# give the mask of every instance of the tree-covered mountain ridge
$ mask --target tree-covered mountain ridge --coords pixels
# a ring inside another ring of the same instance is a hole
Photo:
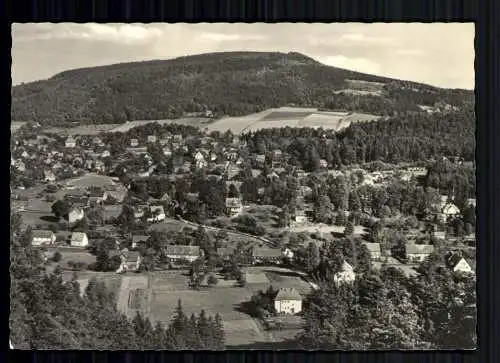
[[[18,85],[12,88],[12,101],[11,116],[14,121],[36,121],[46,125],[63,125],[74,122],[99,124],[124,122],[128,120],[146,120],[176,118],[191,113],[210,111],[216,116],[235,116],[249,114],[270,108],[286,106],[311,107],[345,111],[355,111],[385,115],[391,115],[412,112],[422,112],[422,106],[434,107],[438,105],[449,107],[459,107],[465,103],[474,103],[474,91],[455,89],[444,89],[419,83],[399,80],[356,72],[325,65],[300,53],[259,52],[223,52],[181,57],[169,60],[159,60],[117,64],[65,71],[45,80]]]

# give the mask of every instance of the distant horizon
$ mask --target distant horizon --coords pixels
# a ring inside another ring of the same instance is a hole
[[[133,62],[171,60],[179,57],[201,54],[248,51],[263,52],[301,53],[325,65],[367,74],[425,84],[440,88],[474,90],[474,23],[350,23],[316,24],[294,23],[262,24],[227,23],[173,24],[154,23],[150,24],[41,23],[21,24],[17,23],[12,25],[12,85],[17,86],[26,83],[46,80],[64,71]]]

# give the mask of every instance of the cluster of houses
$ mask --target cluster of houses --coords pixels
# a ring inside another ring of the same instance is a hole
[[[49,230],[33,230],[31,244],[34,246],[41,246],[50,247],[56,245],[57,237],[53,231]],[[85,247],[89,245],[89,240],[87,234],[83,232],[73,232],[68,236],[65,234],[62,235],[64,239],[63,238],[62,245],[68,245],[74,247]]]
[[[58,180],[72,177],[87,172],[93,172],[102,174],[106,172],[106,163],[110,160],[111,154],[99,137],[94,137],[90,140],[87,138],[76,138],[72,136],[67,137],[63,145],[54,138],[43,135],[37,135],[36,137],[25,140],[16,140],[11,151],[11,166],[15,168],[19,173],[27,173],[26,164],[30,163],[34,164],[43,169],[43,174],[40,181],[48,183],[53,183]]]

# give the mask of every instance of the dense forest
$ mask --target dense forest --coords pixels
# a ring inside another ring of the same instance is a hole
[[[230,52],[205,54],[178,58],[171,60],[127,63],[65,71],[49,79],[12,87],[12,119],[18,121],[36,121],[42,124],[63,125],[71,122],[94,123],[118,123],[130,120],[176,118],[190,112],[212,111],[215,116],[248,114],[269,108],[289,105],[351,111],[361,111],[375,114],[390,115],[420,110],[417,105],[433,106],[437,103],[460,106],[465,102],[474,103],[474,94],[470,91],[441,89],[421,84],[396,80],[349,71],[324,65],[299,53]],[[349,88],[348,79],[384,83],[380,96],[361,96],[341,91]]]
[[[78,282],[74,280],[64,283],[59,269],[49,274],[44,272],[43,260],[39,250],[30,246],[31,230],[20,233],[20,220],[18,215],[11,215],[10,276],[11,280],[10,293],[10,314],[9,319],[10,339],[15,349],[47,349],[51,350],[72,349],[117,350],[176,350],[205,349],[214,350],[223,349],[225,340],[222,322],[220,316],[208,316],[203,310],[197,315],[186,316],[179,300],[174,319],[167,324],[156,323],[154,326],[148,319],[138,315],[131,320],[117,310],[114,296],[103,283],[92,278],[82,295]]]

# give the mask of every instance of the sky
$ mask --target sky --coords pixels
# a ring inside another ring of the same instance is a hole
[[[70,69],[105,65],[124,62],[174,58],[193,54],[228,51],[261,51],[300,52],[325,64],[366,73],[425,83],[441,87],[474,89],[474,23],[468,23],[325,23],[232,24],[224,23],[174,24],[154,23],[150,24],[64,23],[17,23],[12,25],[12,85],[49,78],[58,73]]]

